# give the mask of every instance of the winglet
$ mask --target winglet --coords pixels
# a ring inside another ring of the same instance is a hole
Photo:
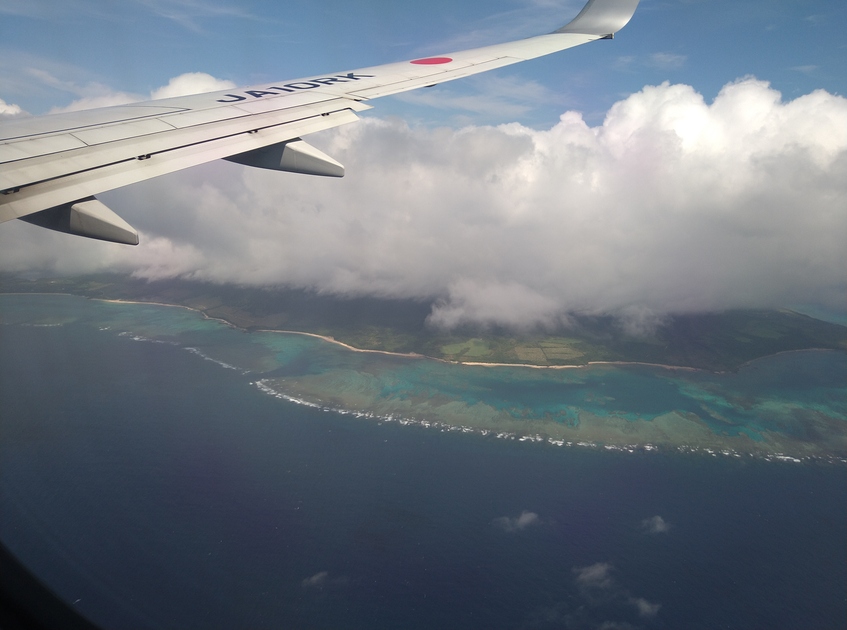
[[[574,33],[596,35],[602,38],[610,38],[630,21],[640,0],[589,0],[580,13],[570,22],[561,28],[556,30],[555,33]]]

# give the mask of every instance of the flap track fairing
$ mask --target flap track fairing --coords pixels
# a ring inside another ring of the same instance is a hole
[[[314,175],[334,177],[344,177],[344,166],[318,149],[310,145],[298,137],[290,141],[279,143],[227,157],[226,160],[249,166],[274,170]]]
[[[57,231],[121,244],[138,245],[139,239],[137,231],[107,206],[92,196],[78,201],[55,207],[19,218],[29,223]]]

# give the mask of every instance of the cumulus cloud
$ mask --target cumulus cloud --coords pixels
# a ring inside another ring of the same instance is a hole
[[[584,587],[607,589],[613,587],[613,580],[611,576],[612,565],[608,563],[597,563],[589,566],[574,568],[573,570],[577,584]]]
[[[594,607],[613,605],[630,607],[642,618],[652,618],[658,614],[661,604],[653,603],[642,597],[634,597],[628,589],[618,584],[613,575],[614,567],[609,563],[598,563],[583,567],[575,567],[573,571],[580,594],[587,604]]]
[[[515,517],[504,516],[496,518],[492,521],[495,526],[502,529],[507,532],[515,532],[520,531],[532,525],[540,524],[539,515],[533,512],[523,511],[519,516]]]
[[[432,324],[449,327],[467,323],[521,326],[556,324],[572,313],[618,315],[635,335],[661,323],[667,314],[806,304],[842,309],[846,290],[847,232],[847,99],[819,90],[787,102],[764,81],[747,78],[728,84],[710,104],[688,85],[651,85],[613,105],[601,126],[589,126],[578,112],[566,112],[552,129],[534,130],[515,124],[457,129],[410,127],[400,121],[372,118],[308,138],[348,167],[342,181],[271,172],[218,162],[102,195],[102,199],[142,232],[138,248],[122,248],[51,233],[16,222],[0,225],[0,269],[69,272],[80,269],[129,271],[141,277],[184,277],[223,283],[301,287],[333,294],[425,299],[433,301]]]
[[[24,113],[21,107],[17,105],[12,103],[8,103],[2,99],[0,99],[0,117],[5,116],[16,116]]]
[[[656,515],[642,521],[642,527],[645,532],[651,534],[667,533],[672,526],[660,516]]]
[[[74,100],[65,106],[51,108],[50,114],[67,112],[80,111],[97,108],[134,103],[144,99],[138,95],[131,93],[119,91],[113,91],[105,87],[98,84],[88,84],[81,92],[86,93],[86,95]]]
[[[662,605],[657,603],[652,603],[643,598],[630,598],[629,601],[636,609],[641,617],[654,617],[658,612]]]
[[[58,77],[55,72],[39,67],[31,67],[26,69],[26,74],[47,87],[76,96],[77,98],[67,105],[52,108],[49,113],[57,113],[83,110],[135,102],[143,100],[142,95],[114,90],[108,86],[95,81],[78,82],[74,80]]]
[[[219,79],[206,73],[198,72],[190,72],[178,76],[171,79],[167,85],[153,91],[150,95],[152,99],[159,99],[189,95],[215,91],[227,89],[235,87],[235,83],[231,81]]]
[[[57,77],[54,73],[40,68],[29,68],[27,73],[45,85],[58,90],[75,95],[77,98],[67,105],[51,109],[50,113],[66,112],[133,103],[145,100],[167,98],[227,89],[235,86],[233,82],[217,78],[203,72],[189,72],[170,79],[167,85],[155,89],[147,96],[140,94],[118,91],[100,83],[92,81],[82,83]]]

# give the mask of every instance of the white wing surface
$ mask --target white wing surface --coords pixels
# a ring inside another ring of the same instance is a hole
[[[357,113],[370,108],[370,99],[445,82],[534,58],[600,39],[609,39],[630,20],[640,0],[590,0],[574,20],[552,33],[507,43],[419,59],[238,89],[39,117],[13,119],[0,124],[0,222],[18,218],[49,228],[104,240],[133,244],[139,243],[135,230],[93,196],[105,191],[221,158],[263,168],[339,177],[345,172],[339,163],[301,140],[301,136],[357,120]]]

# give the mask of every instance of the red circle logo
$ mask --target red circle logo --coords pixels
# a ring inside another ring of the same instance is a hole
[[[420,65],[432,65],[443,64],[448,63],[453,61],[453,59],[448,57],[434,57],[428,58],[414,60],[409,63]]]

